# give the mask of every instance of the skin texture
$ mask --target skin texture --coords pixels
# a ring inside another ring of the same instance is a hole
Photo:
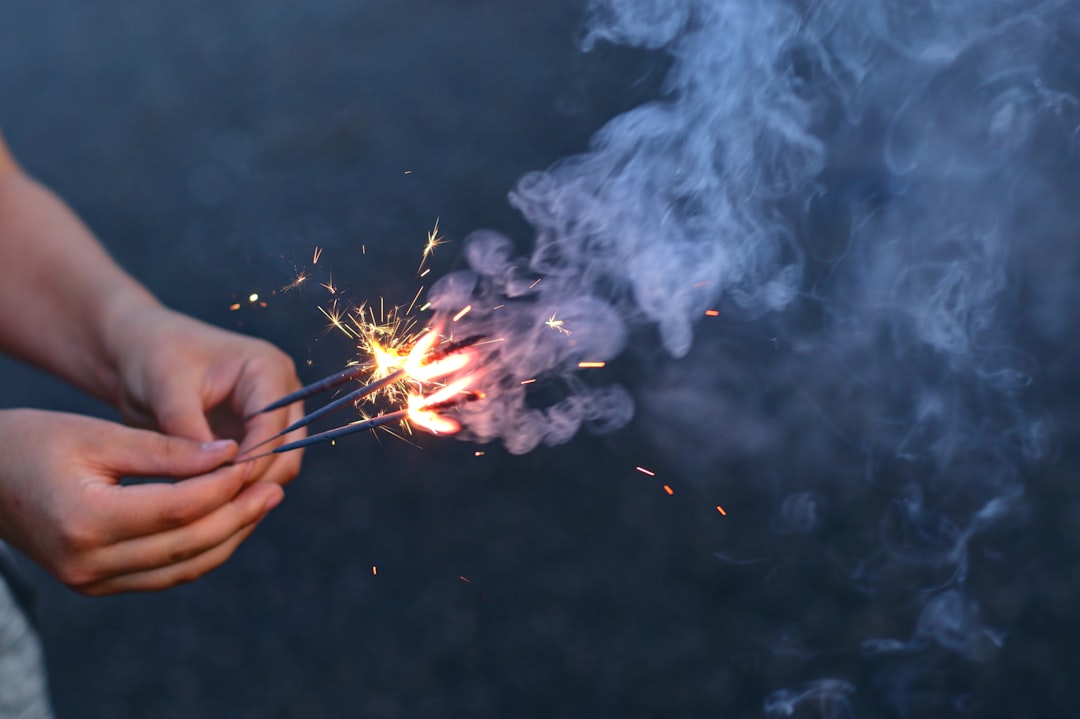
[[[291,359],[266,342],[218,329],[166,308],[113,261],[89,231],[59,199],[24,173],[16,164],[0,137],[0,267],[6,269],[0,287],[0,350],[38,366],[118,408],[126,424],[68,414],[27,409],[0,410],[0,535],[68,586],[87,595],[163,589],[199,577],[224,562],[283,495],[283,487],[300,469],[300,451],[233,466],[227,461],[301,417],[301,405],[243,420],[266,404],[300,386]],[[170,478],[171,482],[123,485],[121,478]]]

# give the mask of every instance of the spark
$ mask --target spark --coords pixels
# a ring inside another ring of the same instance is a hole
[[[371,569],[372,569],[372,574],[373,576],[377,576],[377,566],[373,565]]]
[[[408,312],[401,314],[396,306],[387,310],[384,302],[380,301],[378,312],[373,306],[363,305],[352,314],[352,328],[354,335],[359,341],[359,348],[363,354],[371,357],[373,364],[371,379],[376,380],[384,378],[404,367],[406,360],[415,343],[414,330],[417,321],[408,316]],[[392,385],[386,388],[382,393],[397,401],[404,400],[399,387]]]
[[[705,315],[711,317],[716,317],[720,316],[720,312],[717,310],[713,309],[705,311]]]
[[[467,305],[456,314],[455,314],[453,318],[453,322],[457,322],[461,319],[472,310],[472,304]]]
[[[421,272],[424,268],[425,263],[437,247],[442,245],[446,242],[445,238],[439,235],[439,220],[437,217],[433,229],[427,234],[427,238],[425,246],[423,250],[421,260],[417,272]]]
[[[431,302],[428,302],[419,308],[419,311],[423,312],[428,310],[431,306]]]
[[[229,309],[231,311],[236,311],[240,309],[241,305],[240,303],[235,303],[231,305],[230,304]]]
[[[333,281],[332,274],[331,274],[326,282],[320,283],[320,286],[326,289],[331,295],[336,294],[337,288]]]
[[[248,299],[250,303],[254,303],[258,302],[260,296],[256,293],[251,293],[248,298]]]
[[[305,270],[299,270],[295,278],[288,284],[282,288],[282,292],[288,292],[301,286],[309,278]]]
[[[336,299],[332,304],[329,310],[322,307],[317,308],[330,322],[330,328],[338,329],[344,334],[351,339],[356,339],[357,337],[352,330],[343,323],[344,313],[339,310]]]
[[[606,366],[606,362],[600,361],[583,361],[578,363],[578,367],[582,369],[595,368],[602,368]]]
[[[665,484],[663,487],[664,490],[669,496],[674,494],[674,490],[670,487],[670,485]]]
[[[505,304],[501,304],[492,308],[493,310],[497,310],[501,309],[505,307]]]
[[[313,256],[313,264],[317,264],[324,249],[317,246],[315,246]]]
[[[717,505],[716,508],[719,513],[723,516],[727,516],[727,512],[726,511],[721,505]]]
[[[532,379],[528,379],[521,381],[521,385],[525,385],[534,383],[538,380],[535,378],[530,378]]]
[[[564,320],[556,320],[557,312],[554,312],[550,318],[545,323],[546,326],[558,332],[569,336],[572,332],[564,327]]]
[[[475,457],[481,457],[485,456],[486,453],[483,451],[475,451],[474,454]]]
[[[655,477],[657,473],[640,466],[636,466],[636,470],[646,475],[651,477]]]
[[[534,288],[541,282],[542,278],[539,278],[533,282],[529,287],[529,289],[533,289]]]
[[[460,580],[465,583],[469,584],[473,583],[469,579],[462,575],[459,575],[459,580]]]
[[[409,305],[405,313],[407,315],[411,314],[416,303],[420,296],[423,291],[424,287],[422,285],[417,291],[413,299]]]

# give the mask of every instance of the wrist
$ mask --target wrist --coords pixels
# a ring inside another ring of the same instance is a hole
[[[97,336],[100,341],[99,375],[96,380],[101,391],[100,396],[115,406],[119,404],[123,395],[125,378],[129,373],[129,367],[140,362],[138,356],[142,346],[155,326],[161,323],[169,311],[147,290],[132,280],[130,286],[111,293],[104,299],[96,315]]]

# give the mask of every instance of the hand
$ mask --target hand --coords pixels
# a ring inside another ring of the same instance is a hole
[[[272,344],[222,330],[157,305],[135,305],[112,326],[109,339],[120,381],[118,404],[125,420],[137,426],[155,429],[169,435],[206,443],[221,438],[236,439],[241,454],[284,429],[304,415],[301,403],[262,415],[252,415],[274,400],[300,387],[292,361]],[[285,484],[300,472],[301,450],[253,461],[251,479]],[[301,429],[281,441],[297,439],[305,434]],[[266,452],[277,445],[266,445]]]
[[[32,410],[0,410],[0,531],[5,538],[65,584],[87,595],[164,589],[197,578],[221,564],[252,531],[260,519],[283,498],[283,490],[273,482],[249,483],[252,463],[221,467],[236,454],[236,443],[227,441],[205,444],[81,416]],[[121,486],[120,477],[173,477],[182,481]]]

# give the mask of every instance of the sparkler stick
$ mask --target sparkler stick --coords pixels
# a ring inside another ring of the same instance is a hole
[[[405,369],[400,369],[378,380],[369,383],[306,415],[275,435],[250,448],[245,455],[293,431],[306,426],[318,419],[375,392],[401,379],[405,373]]]
[[[260,410],[246,417],[245,421],[254,417],[289,405],[296,402],[337,387],[354,379],[372,369],[374,363],[368,362],[351,367],[310,384],[269,404]]]
[[[357,422],[309,436],[302,439],[284,444],[274,449],[257,455],[233,459],[233,464],[237,464],[256,460],[274,454],[278,454],[329,441],[358,432],[377,428],[386,424],[405,419],[408,414],[408,410],[400,410]]]

